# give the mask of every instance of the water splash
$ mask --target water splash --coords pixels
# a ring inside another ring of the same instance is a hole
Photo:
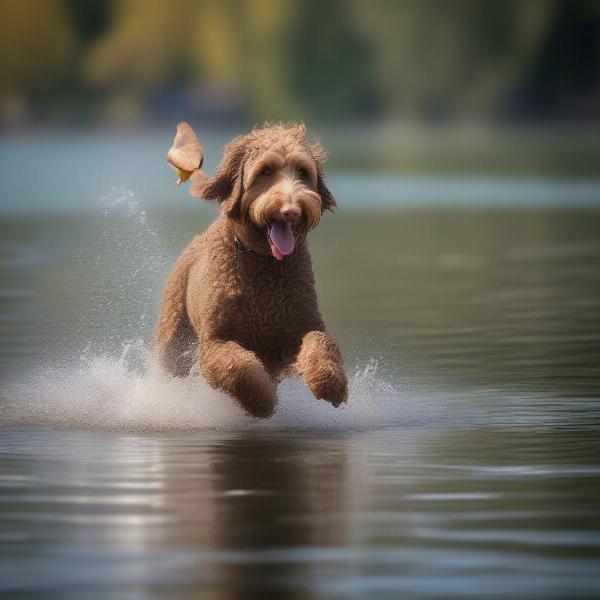
[[[8,403],[5,408],[4,420],[14,425],[35,425],[73,429],[110,430],[201,430],[206,429],[229,430],[270,429],[359,430],[419,422],[431,412],[419,400],[399,391],[381,378],[375,361],[355,370],[349,377],[350,391],[347,405],[336,409],[324,401],[315,399],[303,383],[295,379],[286,380],[279,387],[279,402],[275,415],[267,420],[256,420],[244,413],[232,399],[222,392],[212,389],[197,372],[184,379],[173,378],[161,372],[151,359],[149,351],[141,341],[135,344],[127,344],[119,357],[100,356],[82,359],[78,366],[40,369],[28,382],[11,385],[7,389]],[[147,364],[141,370],[131,365],[139,363],[142,354]]]
[[[100,205],[103,210],[104,218],[98,238],[90,243],[91,255],[82,258],[82,271],[93,262],[92,276],[87,287],[88,295],[84,303],[82,320],[91,319],[92,330],[87,337],[94,342],[97,352],[110,347],[114,352],[121,346],[123,333],[133,339],[142,332],[147,335],[152,326],[165,275],[174,259],[162,246],[157,229],[148,222],[147,215],[131,190],[117,187],[100,199]],[[110,345],[115,339],[115,332],[119,332],[117,345]]]

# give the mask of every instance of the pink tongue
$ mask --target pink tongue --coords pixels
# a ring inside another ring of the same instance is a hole
[[[271,241],[273,255],[280,261],[284,256],[293,252],[295,243],[290,223],[284,223],[277,221],[272,222],[269,230],[269,234]]]

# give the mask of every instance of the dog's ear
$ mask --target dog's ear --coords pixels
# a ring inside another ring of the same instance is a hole
[[[322,206],[322,213],[326,210],[333,212],[337,206],[335,199],[325,183],[324,178],[323,164],[327,159],[327,151],[322,147],[318,141],[315,141],[310,147],[311,154],[315,162],[317,170],[317,191],[321,198]]]
[[[225,147],[223,160],[216,170],[215,176],[204,181],[197,186],[190,189],[190,193],[194,196],[219,203],[224,213],[233,218],[240,216],[240,202],[243,192],[243,169],[246,151],[246,140],[244,135],[236,138]]]
[[[322,212],[328,210],[334,212],[337,207],[337,204],[332,194],[324,182],[323,175],[320,173],[318,173],[317,178],[317,191],[321,198],[322,206]]]

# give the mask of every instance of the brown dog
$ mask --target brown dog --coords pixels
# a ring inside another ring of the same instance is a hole
[[[324,210],[334,210],[336,204],[323,179],[324,150],[317,144],[309,144],[303,124],[266,126],[234,139],[225,149],[223,160],[214,177],[208,180],[199,170],[191,190],[192,194],[221,203],[222,214],[205,233],[194,238],[178,259],[167,281],[156,336],[156,346],[159,362],[166,371],[177,376],[186,376],[195,360],[199,358],[201,370],[209,384],[228,393],[252,415],[262,418],[271,415],[276,405],[276,385],[283,377],[294,373],[303,378],[315,396],[324,399],[337,407],[347,399],[347,382],[338,345],[326,331],[318,308],[310,257],[306,240],[307,233],[317,225]]]

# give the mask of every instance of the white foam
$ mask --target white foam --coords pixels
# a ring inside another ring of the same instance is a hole
[[[78,366],[43,368],[32,374],[28,382],[11,385],[7,389],[4,421],[16,425],[30,425],[92,430],[182,430],[311,429],[344,430],[378,428],[420,420],[424,415],[425,407],[410,396],[397,390],[379,376],[374,362],[351,373],[348,404],[336,409],[325,402],[314,398],[306,386],[297,379],[285,380],[279,387],[279,402],[275,415],[267,420],[254,419],[243,412],[233,399],[219,391],[212,389],[197,372],[184,379],[173,378],[163,373],[149,360],[141,372],[128,365],[127,350],[119,359],[102,356],[83,360]]]

